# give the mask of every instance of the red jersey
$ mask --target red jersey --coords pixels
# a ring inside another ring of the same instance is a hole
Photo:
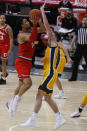
[[[34,41],[36,40],[37,36],[37,26],[35,25],[34,24],[32,32],[29,38],[30,38],[30,42],[28,42],[28,41],[23,43],[19,43],[19,51],[17,55],[18,55],[18,57],[29,60],[32,60],[33,55],[34,57],[35,46]],[[22,33],[21,31],[20,33]]]
[[[10,41],[9,36],[7,29],[7,25],[8,26],[6,23],[4,27],[0,27],[0,45],[5,44],[10,45]]]
[[[18,56],[22,58],[26,59],[30,58],[31,60],[34,54],[35,49],[35,45],[32,41],[32,43],[26,42],[22,43],[23,44],[19,43],[19,49]]]

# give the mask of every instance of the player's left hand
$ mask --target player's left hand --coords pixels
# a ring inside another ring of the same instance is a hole
[[[71,58],[69,57],[67,60],[68,64],[73,64],[73,62]]]
[[[44,63],[44,57],[39,61],[42,63]]]

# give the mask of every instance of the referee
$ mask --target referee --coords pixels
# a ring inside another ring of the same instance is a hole
[[[70,46],[70,50],[72,51],[72,48],[73,44],[76,40],[77,38],[77,45],[76,50],[74,56],[74,60],[72,74],[71,79],[70,77],[69,81],[76,81],[77,80],[78,66],[82,57],[83,56],[84,56],[86,63],[87,66],[87,15],[85,15],[82,20],[82,24],[78,27],[75,34],[73,38]]]

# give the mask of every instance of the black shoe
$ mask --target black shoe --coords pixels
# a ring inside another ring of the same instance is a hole
[[[82,65],[82,66],[84,69],[85,71],[87,67],[87,65]]]
[[[72,78],[68,79],[68,81],[76,81],[76,79],[75,78]]]
[[[5,80],[1,78],[0,81],[1,86],[2,84],[6,84],[6,80]]]

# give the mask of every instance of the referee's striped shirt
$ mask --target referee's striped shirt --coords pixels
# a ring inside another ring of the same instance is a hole
[[[76,34],[77,38],[77,40],[78,44],[83,45],[85,45],[86,44],[87,46],[87,27],[82,27],[82,25],[78,27],[75,34]]]

